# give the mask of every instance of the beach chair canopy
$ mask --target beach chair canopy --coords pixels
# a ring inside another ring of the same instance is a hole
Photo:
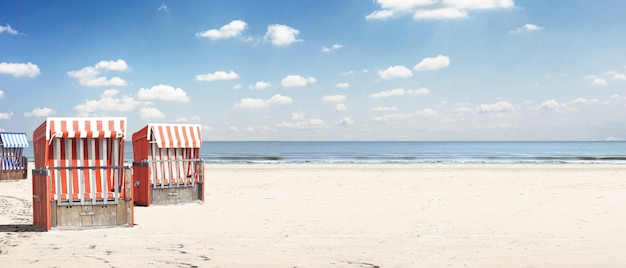
[[[125,134],[126,124],[125,118],[114,118],[48,118],[46,124],[47,129],[46,134],[46,140],[50,140],[53,138],[124,138]]]
[[[29,147],[29,144],[26,135],[26,133],[10,132],[0,132],[0,146],[1,146],[5,148],[25,148]]]
[[[200,129],[201,128],[199,124],[149,124],[147,127],[147,139],[155,143],[160,148],[200,148],[202,144]]]

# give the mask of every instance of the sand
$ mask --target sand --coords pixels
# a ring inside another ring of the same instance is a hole
[[[0,182],[0,266],[5,267],[168,267],[533,267],[626,267],[626,165],[569,165],[206,165],[206,199],[204,204],[193,203],[135,208],[135,226],[78,230],[32,231],[31,180]]]

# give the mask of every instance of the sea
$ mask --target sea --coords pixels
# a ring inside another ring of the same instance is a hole
[[[201,157],[206,164],[626,164],[626,141],[463,141],[204,141],[200,151]],[[133,161],[132,143],[128,140],[125,145],[125,162]],[[23,152],[33,162],[32,145]]]
[[[291,141],[285,142],[250,141],[246,142],[204,142],[201,151],[202,158],[207,163],[230,164],[228,163],[242,164],[246,163],[255,164],[289,163],[294,164],[452,164],[529,164],[590,163],[617,163],[626,164],[626,142],[453,142],[389,141]]]

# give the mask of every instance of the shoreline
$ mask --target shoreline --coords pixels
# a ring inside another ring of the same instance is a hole
[[[205,164],[205,202],[163,206],[135,207],[135,226],[131,228],[110,228],[33,232],[26,229],[32,222],[31,180],[0,182],[0,261],[15,266],[70,266],[87,264],[94,267],[128,266],[135,265],[221,267],[376,267],[504,266],[509,267],[617,267],[626,265],[626,175],[626,165],[599,164],[595,165],[557,164],[548,165],[438,164],[332,164],[328,165],[312,164]],[[12,227],[23,228],[21,232],[12,231]]]

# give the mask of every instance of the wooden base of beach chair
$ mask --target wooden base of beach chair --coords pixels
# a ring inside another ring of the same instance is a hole
[[[185,187],[157,188],[150,188],[150,205],[163,205],[183,203],[196,202],[202,202],[203,198],[203,187],[202,183],[195,183],[193,186],[189,185]]]
[[[24,170],[0,170],[0,180],[17,180],[26,179],[28,175],[28,173],[27,169],[22,169]]]
[[[132,210],[131,206],[132,200],[125,200],[121,199],[117,204],[83,205],[59,205],[54,201],[50,201],[50,217],[52,229],[59,228],[59,229],[89,227],[95,227],[132,226]]]

